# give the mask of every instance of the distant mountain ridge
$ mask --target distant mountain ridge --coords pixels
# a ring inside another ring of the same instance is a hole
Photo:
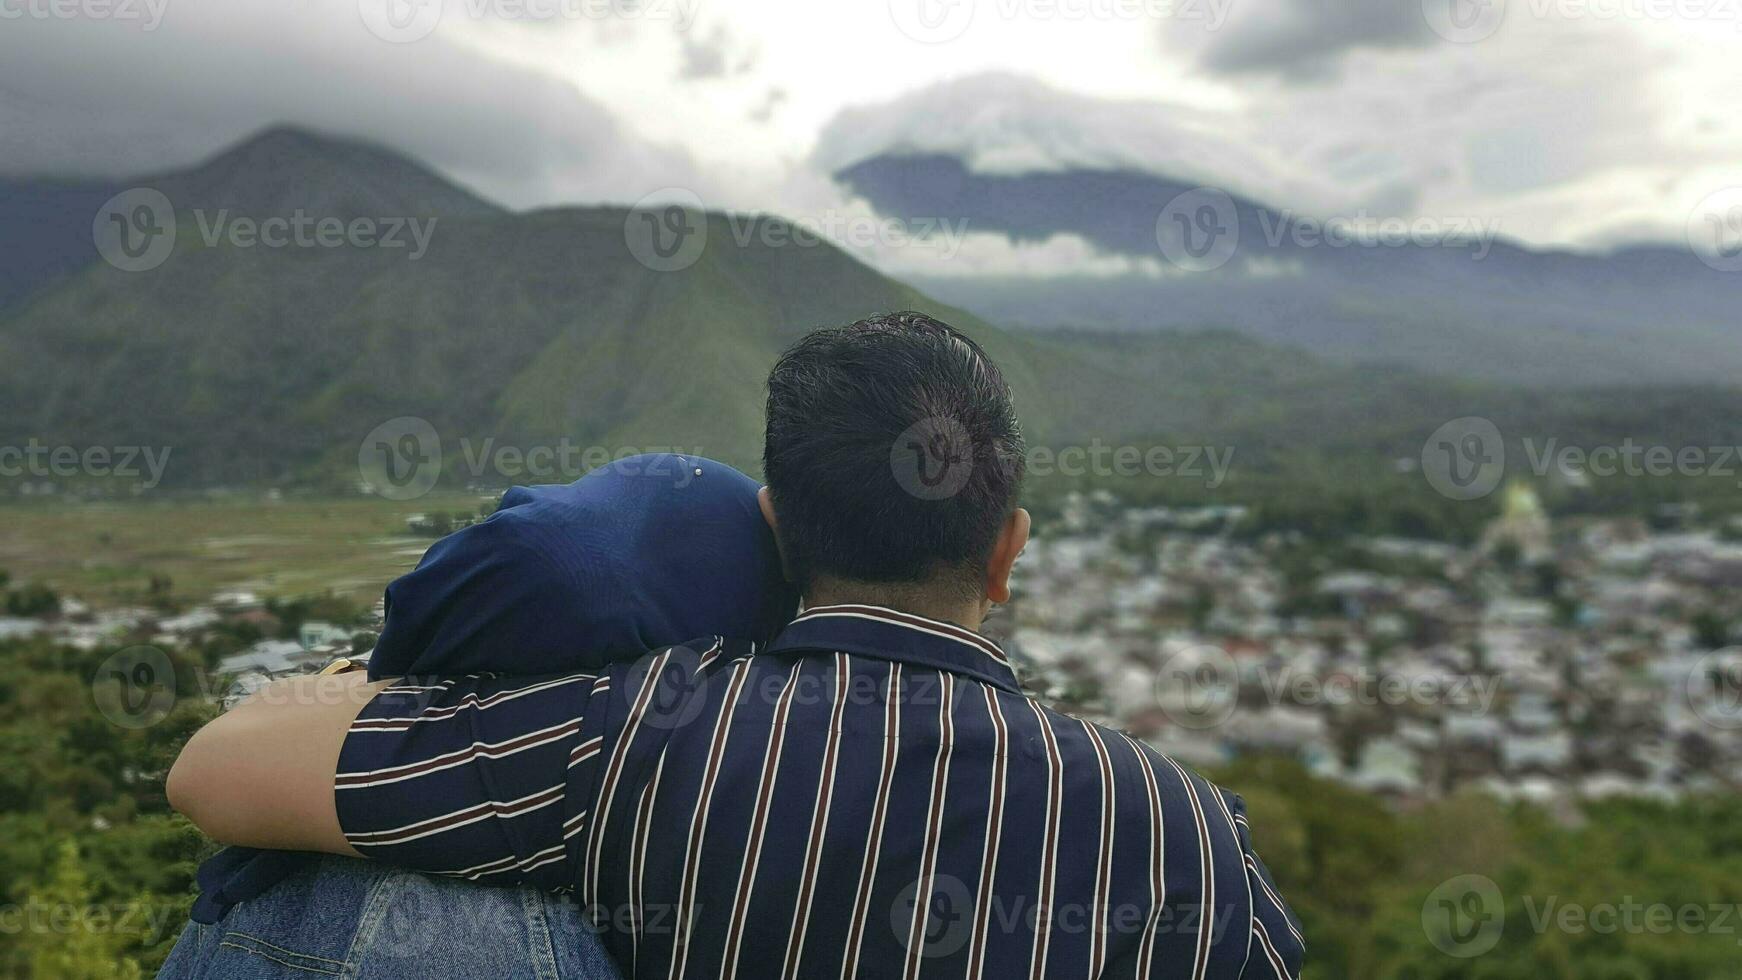
[[[450,485],[538,482],[575,475],[473,472],[468,461],[487,445],[521,450],[563,444],[619,450],[681,448],[758,470],[764,380],[777,353],[808,330],[892,309],[927,309],[970,333],[1004,366],[1032,444],[1044,447],[1096,444],[1236,446],[1242,467],[1327,451],[1378,466],[1418,453],[1425,437],[1448,418],[1485,413],[1511,431],[1547,419],[1564,437],[1742,438],[1742,398],[1733,390],[1665,389],[1645,395],[1545,393],[1403,370],[1326,361],[1228,332],[1034,334],[1007,331],[879,273],[829,244],[758,228],[781,218],[707,214],[704,245],[688,267],[666,272],[637,257],[627,238],[633,212],[616,206],[506,212],[391,151],[279,129],[189,171],[148,179],[174,201],[181,233],[169,258],[151,271],[126,272],[92,255],[33,287],[0,316],[0,446],[152,446],[172,449],[167,485],[356,485],[363,438],[383,422],[407,416],[428,420],[440,436]],[[264,248],[201,236],[190,208],[260,214],[425,215],[440,220],[425,255],[375,248]],[[109,188],[36,182],[0,184],[0,213],[44,213],[26,244],[86,237]],[[47,202],[76,211],[71,228],[56,224]]]
[[[1210,271],[1177,271],[1159,248],[1157,222],[1170,203],[1198,185],[1135,172],[1082,170],[1014,175],[977,173],[950,155],[892,155],[869,158],[839,171],[836,179],[888,216],[965,221],[972,231],[1001,233],[1020,243],[1073,233],[1104,250],[1161,265],[1165,276],[1063,276],[1029,280],[963,276],[914,277],[921,289],[1007,325],[1033,328],[1088,327],[1135,330],[1230,329],[1340,360],[1399,364],[1437,373],[1565,387],[1609,383],[1729,383],[1742,372],[1742,275],[1713,270],[1687,250],[1641,246],[1602,256],[1531,249],[1501,237],[1478,246],[1328,246],[1308,218],[1232,194],[1236,248],[1227,264]],[[1474,222],[1447,219],[1443,233],[1493,230]]]
[[[130,182],[130,186],[151,186],[165,193],[180,211],[197,207],[208,210],[227,209],[246,216],[288,215],[296,211],[339,219],[424,216],[465,217],[504,213],[503,208],[480,197],[396,151],[358,141],[324,135],[293,127],[277,127],[266,130],[190,170],[166,173]]]
[[[198,209],[214,219],[219,211],[230,217],[292,216],[295,212],[342,219],[445,215],[454,217],[499,213],[503,210],[394,151],[356,141],[327,136],[292,127],[275,126],[191,169],[146,175],[122,181],[87,181],[52,178],[0,180],[0,313],[100,257],[92,238],[92,223],[104,203],[122,190],[144,186],[164,193],[178,211]]]

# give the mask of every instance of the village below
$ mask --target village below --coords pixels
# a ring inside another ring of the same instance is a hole
[[[1560,809],[1574,800],[1619,796],[1671,799],[1684,793],[1742,788],[1742,634],[1742,522],[1702,529],[1696,507],[1668,508],[1651,518],[1581,518],[1557,527],[1527,484],[1505,489],[1499,515],[1472,545],[1393,537],[1352,537],[1333,549],[1277,531],[1250,534],[1243,506],[1130,507],[1103,492],[1071,493],[1019,564],[1015,599],[987,627],[1012,649],[1029,690],[1085,717],[1130,731],[1184,762],[1213,768],[1248,754],[1291,757],[1312,773],[1405,806],[1468,788]],[[185,647],[219,651],[198,690],[225,705],[276,677],[317,669],[338,656],[367,656],[383,623],[383,604],[325,595],[264,597],[244,585],[220,590],[205,603],[102,606],[31,583],[13,583],[0,624],[0,641],[36,637],[81,650]],[[437,512],[409,514],[401,543],[432,540],[473,518]]]

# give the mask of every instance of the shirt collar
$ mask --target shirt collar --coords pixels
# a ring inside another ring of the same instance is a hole
[[[807,650],[851,653],[900,663],[922,665],[972,677],[1014,693],[1021,692],[1009,658],[997,644],[980,634],[960,626],[880,606],[857,604],[841,604],[807,608],[778,635],[766,652],[773,653]]]

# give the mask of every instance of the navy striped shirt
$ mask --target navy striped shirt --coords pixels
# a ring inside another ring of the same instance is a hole
[[[528,882],[574,893],[618,961],[635,977],[1065,977],[1296,978],[1304,950],[1298,927],[1256,856],[1241,801],[1128,736],[1049,710],[1021,693],[1006,654],[978,632],[876,606],[810,608],[764,650],[717,639],[667,649],[593,675],[402,680],[377,696],[353,724],[341,756],[335,796],[345,836],[361,853],[393,863],[493,884]]]

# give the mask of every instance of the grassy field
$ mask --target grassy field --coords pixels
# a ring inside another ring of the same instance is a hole
[[[9,571],[14,581],[35,580],[99,606],[133,602],[148,596],[152,576],[169,576],[172,596],[184,602],[200,602],[224,588],[246,588],[267,596],[299,596],[328,592],[373,602],[387,582],[412,567],[433,539],[406,533],[406,517],[417,513],[475,511],[481,499],[471,495],[430,495],[408,503],[371,498],[271,500],[252,494],[227,498],[170,500],[145,503],[0,503],[0,570]]]

